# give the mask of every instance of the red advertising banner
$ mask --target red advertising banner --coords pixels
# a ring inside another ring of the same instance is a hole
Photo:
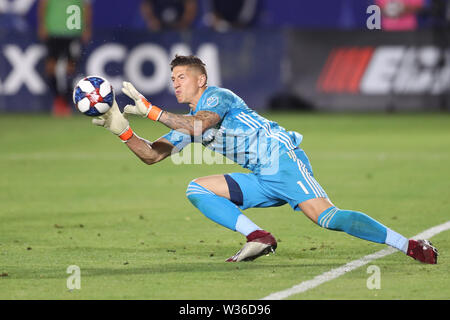
[[[437,110],[447,109],[450,84],[450,65],[448,48],[440,46],[436,36],[431,31],[409,32],[368,31],[315,31],[311,32],[293,31],[290,35],[289,57],[291,68],[291,72],[286,83],[294,94],[309,102],[315,109],[332,111]]]

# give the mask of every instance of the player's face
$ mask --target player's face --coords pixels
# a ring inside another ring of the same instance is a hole
[[[200,74],[200,72],[194,68],[189,68],[189,66],[177,66],[173,68],[171,80],[175,91],[175,93],[178,103],[187,103],[195,105],[198,100],[199,96],[203,92],[202,89],[204,86],[204,75]]]

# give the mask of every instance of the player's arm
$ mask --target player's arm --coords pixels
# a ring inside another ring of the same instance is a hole
[[[162,137],[155,141],[153,143],[134,134],[129,140],[127,140],[126,144],[131,151],[146,164],[150,165],[161,161],[167,157],[170,156],[174,147],[168,140]]]
[[[195,115],[181,115],[168,112],[162,110],[156,106],[152,105],[145,97],[136,90],[132,84],[128,82],[123,82],[122,92],[135,101],[135,105],[127,105],[124,109],[124,113],[139,115],[162,123],[171,129],[176,130],[181,130],[185,133],[194,136],[200,135],[209,128],[214,126],[220,121],[220,117],[217,113],[210,111],[200,111]]]
[[[168,112],[164,111],[158,121],[164,124],[168,127],[175,130],[179,130],[181,129],[186,132],[193,136],[197,136],[201,134],[209,128],[214,126],[220,121],[220,117],[217,113],[209,111],[199,111],[195,116],[187,115],[181,115]]]
[[[128,147],[132,151],[146,164],[152,164],[161,161],[171,154],[174,147],[167,139],[161,138],[152,143],[152,142],[137,136],[130,127],[128,121],[120,111],[115,100],[113,105],[109,111],[103,115],[92,120],[92,124],[104,127],[114,134],[118,136]]]

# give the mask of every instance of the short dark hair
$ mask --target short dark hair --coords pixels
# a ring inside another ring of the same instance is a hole
[[[171,68],[171,72],[177,66],[188,66],[196,68],[203,74],[207,77],[207,72],[205,66],[206,66],[201,59],[196,56],[192,55],[186,56],[179,55],[175,55],[175,57],[171,62],[170,64]]]

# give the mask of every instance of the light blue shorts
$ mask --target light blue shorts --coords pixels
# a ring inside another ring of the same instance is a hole
[[[287,203],[295,210],[300,211],[298,204],[310,199],[323,197],[328,198],[327,194],[313,176],[313,172],[308,158],[302,149],[298,148],[280,156],[279,161],[279,169],[275,174],[267,175],[259,175],[252,173],[230,173],[229,176],[233,178],[239,186],[243,195],[242,205],[238,206],[243,210],[256,207],[271,207],[283,205]]]

